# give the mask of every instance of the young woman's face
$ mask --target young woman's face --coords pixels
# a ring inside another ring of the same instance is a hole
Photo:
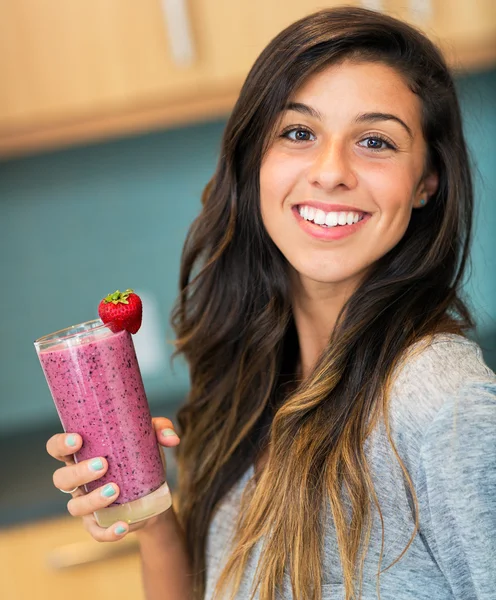
[[[311,77],[291,99],[282,115],[273,140],[263,161],[260,173],[261,207],[262,218],[269,235],[305,284],[311,281],[332,284],[343,283],[357,285],[369,267],[395,246],[405,233],[413,208],[421,208],[421,202],[434,192],[435,178],[422,179],[427,147],[420,128],[421,102],[395,70],[383,64],[343,62]]]

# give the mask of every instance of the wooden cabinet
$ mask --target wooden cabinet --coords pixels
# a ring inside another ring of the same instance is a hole
[[[153,0],[104,0],[69,1],[51,0],[17,0],[2,3],[0,43],[4,46],[0,54],[3,88],[0,98],[1,124],[5,127],[7,123],[28,125],[60,121],[98,111],[105,111],[131,102],[138,103],[161,94],[173,94],[178,90],[194,83],[194,73],[190,70],[175,69],[169,54],[159,4]]]
[[[202,93],[208,94],[210,75],[208,53],[202,52],[204,40],[200,35],[192,62],[185,65],[175,59],[168,26],[174,27],[175,23],[168,22],[161,0],[42,0],[0,0],[0,77],[2,84],[0,95],[0,152],[7,155],[39,147],[57,145],[143,128],[161,122],[168,123],[189,114],[187,103],[193,103],[193,112],[202,113]],[[204,99],[206,115],[211,109],[211,98]],[[221,72],[216,64],[216,80],[222,80]]]
[[[288,24],[317,9],[343,3],[333,0],[85,0],[0,0],[0,156],[8,157],[40,150],[188,122],[229,113],[249,68],[268,41]],[[486,67],[496,63],[496,2],[492,0],[351,0],[348,5],[362,5],[384,10],[418,25],[442,44],[454,66],[473,68]]]
[[[449,63],[454,70],[464,72],[471,70],[490,68],[496,66],[496,2],[492,0],[411,0],[407,3],[403,0],[387,0],[383,3],[388,12],[420,28],[441,47]]]

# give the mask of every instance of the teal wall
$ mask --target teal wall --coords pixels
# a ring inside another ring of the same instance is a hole
[[[173,338],[168,317],[178,288],[179,257],[188,226],[199,210],[202,189],[215,168],[224,121],[191,127],[0,163],[0,239],[2,292],[0,322],[2,359],[0,363],[0,431],[58,419],[33,346],[34,338],[67,326],[97,317],[98,302],[107,293],[128,287],[146,290],[159,300],[164,338]],[[187,372],[179,360],[172,370],[168,361],[164,361],[164,373],[143,378],[151,403],[158,403],[188,388]]]
[[[201,191],[215,168],[224,122],[220,121],[0,163],[0,204],[1,300],[0,323],[2,359],[0,363],[0,431],[30,428],[58,420],[33,347],[35,337],[95,317],[98,300],[106,293],[127,287],[147,290],[159,299],[165,338],[173,337],[167,320],[176,295],[180,251],[189,224],[199,210]],[[472,277],[467,289],[473,303],[482,334],[491,337],[496,327],[496,71],[464,78],[458,82],[469,142],[476,165],[477,215]],[[152,406],[187,389],[187,371],[180,362],[173,370],[165,362],[163,373],[144,378]]]
[[[474,168],[475,200],[475,226],[472,250],[472,272],[466,288],[472,303],[479,330],[486,342],[491,344],[487,349],[487,355],[494,356],[496,345],[496,69],[486,73],[462,78],[457,83],[464,120],[465,130]]]

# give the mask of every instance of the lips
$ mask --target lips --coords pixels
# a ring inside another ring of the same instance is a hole
[[[359,231],[366,223],[370,219],[371,215],[359,209],[353,209],[349,206],[337,205],[332,205],[321,203],[308,203],[293,206],[292,211],[299,225],[305,233],[319,240],[339,240],[347,237]],[[313,221],[314,217],[319,223]],[[328,221],[330,225],[324,224]],[[325,206],[326,210],[320,207]]]

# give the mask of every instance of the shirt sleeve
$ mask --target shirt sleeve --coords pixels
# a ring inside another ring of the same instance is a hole
[[[456,397],[447,399],[426,432],[422,443],[417,484],[420,514],[420,533],[449,584],[455,600],[496,600],[496,382],[466,384]]]

